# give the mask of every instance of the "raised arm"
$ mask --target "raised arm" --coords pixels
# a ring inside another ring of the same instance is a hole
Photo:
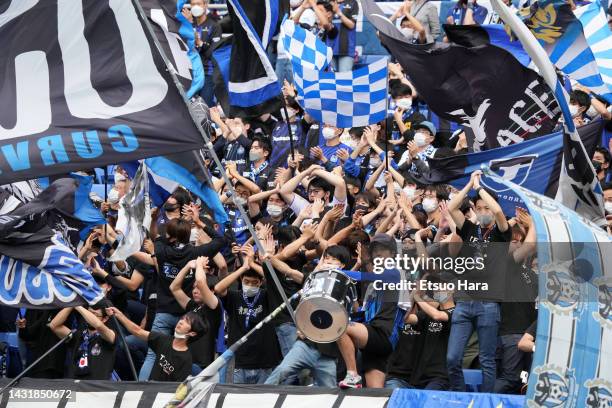
[[[282,198],[286,203],[290,204],[293,202],[295,193],[294,194],[295,189],[299,186],[303,179],[310,175],[316,168],[320,168],[321,166],[313,165],[309,167],[309,168],[302,172],[297,174],[283,185],[280,190],[280,194]]]
[[[148,340],[150,332],[145,330],[125,316],[121,311],[114,307],[110,307],[105,309],[107,315],[111,316],[115,316],[120,323],[132,334],[138,338],[146,342]]]
[[[494,215],[498,230],[503,233],[507,231],[509,227],[507,220],[500,205],[485,189],[481,187],[480,182],[482,172],[478,171],[476,176],[474,179],[474,187],[476,191],[479,196],[487,205]]]
[[[112,344],[116,343],[115,342],[116,336],[115,332],[108,327],[95,315],[87,309],[82,306],[77,306],[75,309],[86,321],[89,325],[95,328],[103,339]]]
[[[183,291],[182,287],[185,277],[191,269],[195,269],[196,265],[196,260],[191,260],[181,269],[172,282],[169,287],[169,289],[179,305],[184,309],[185,309],[191,298]]]
[[[218,295],[222,297],[226,296],[228,288],[237,280],[240,279],[241,275],[249,269],[249,265],[246,261],[242,266],[219,282],[215,286],[214,290]]]
[[[335,187],[334,191],[334,195],[337,201],[341,202],[345,202],[347,197],[346,194],[346,184],[343,178],[331,172],[328,172],[322,169],[316,169],[311,173],[315,176],[320,177]]]
[[[462,190],[455,194],[448,204],[448,210],[451,217],[456,224],[457,228],[462,229],[463,225],[465,221],[465,215],[461,212],[460,207],[464,199],[471,190],[474,185],[474,181],[477,172],[473,172],[469,181]]]
[[[216,309],[219,301],[213,292],[209,287],[207,283],[207,277],[206,272],[208,269],[208,258],[204,257],[198,257],[196,260],[196,264],[195,283],[201,294],[204,303],[212,310]]]
[[[58,312],[55,316],[47,326],[53,331],[56,336],[63,338],[67,336],[71,331],[66,325],[65,327],[65,322],[68,317],[72,312],[74,308],[70,307],[69,308],[65,308]]]

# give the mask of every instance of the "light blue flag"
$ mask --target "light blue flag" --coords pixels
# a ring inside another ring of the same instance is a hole
[[[519,196],[531,214],[537,237],[537,256],[539,283],[537,336],[527,395],[527,407],[589,407],[604,406],[612,401],[612,262],[612,239],[605,231],[555,200],[533,192],[488,172],[488,176],[509,189]]]

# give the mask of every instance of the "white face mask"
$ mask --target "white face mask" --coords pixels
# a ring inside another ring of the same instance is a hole
[[[607,202],[607,200],[604,204],[604,207],[606,211],[607,212],[611,214],[612,214],[612,202]]]
[[[569,105],[569,110],[572,117],[576,117],[578,114],[579,107],[576,105]]]
[[[404,27],[406,28],[401,28],[400,31],[404,36],[411,39],[414,35],[414,30],[410,28]]]
[[[427,197],[423,200],[422,205],[424,210],[428,213],[434,212],[438,207],[438,203],[436,199]]]
[[[109,191],[107,199],[110,204],[116,204],[118,203],[120,199],[119,196],[119,191],[114,188]]]
[[[245,206],[247,204],[247,200],[244,198],[240,196],[239,196],[235,198],[236,205],[237,204],[243,206]]]
[[[334,129],[329,127],[325,127],[322,131],[322,134],[325,140],[330,140],[336,137],[336,133]]]
[[[478,221],[481,226],[487,226],[491,224],[493,220],[493,216],[490,214],[478,214]]]
[[[410,98],[402,98],[397,101],[397,106],[405,110],[411,109],[412,105],[412,99]]]
[[[427,135],[421,132],[417,132],[414,136],[414,140],[417,146],[419,147],[423,147],[427,145]]]
[[[175,329],[174,334],[174,338],[177,339],[187,339],[187,334],[184,334],[178,333]]]
[[[381,163],[381,159],[378,157],[375,158],[371,157],[369,163],[370,165],[374,167],[378,167]]]
[[[262,159],[262,155],[258,152],[254,151],[250,151],[249,154],[249,159],[251,162],[255,162],[260,160]]]
[[[204,13],[204,8],[198,5],[194,6],[192,6],[191,11],[192,16],[197,17],[195,18],[202,16]]]
[[[403,190],[406,194],[409,199],[413,199],[416,193],[416,189],[413,187],[405,187]]]
[[[271,204],[268,204],[267,207],[267,211],[270,216],[280,216],[283,212],[283,208],[279,206]]]
[[[252,297],[256,296],[259,292],[260,288],[256,286],[253,286],[243,285],[242,289],[243,293],[246,297]]]

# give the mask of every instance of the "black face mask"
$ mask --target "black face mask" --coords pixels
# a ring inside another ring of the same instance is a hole
[[[602,167],[602,163],[598,161],[592,160],[593,167],[594,167],[596,172],[599,173],[601,171]]]
[[[359,210],[363,210],[364,213],[368,213],[369,211],[369,207],[364,205],[355,205],[355,212],[357,212]]]
[[[175,205],[171,204],[166,203],[165,205],[164,203],[163,209],[167,212],[172,212],[178,209],[178,205],[174,204]]]

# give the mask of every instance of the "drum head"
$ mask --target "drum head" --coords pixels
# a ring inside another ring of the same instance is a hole
[[[348,314],[344,306],[334,299],[326,297],[318,297],[302,301],[296,309],[296,319],[298,329],[310,340],[319,343],[330,343],[335,341],[345,332],[348,325]]]

